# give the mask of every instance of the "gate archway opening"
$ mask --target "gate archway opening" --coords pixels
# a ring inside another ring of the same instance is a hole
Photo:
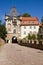
[[[12,38],[12,43],[17,43],[17,38],[18,37],[14,36]]]

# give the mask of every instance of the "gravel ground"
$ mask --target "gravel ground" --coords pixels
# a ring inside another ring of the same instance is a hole
[[[0,65],[43,65],[43,51],[31,48],[18,45],[19,44],[7,44],[3,45],[0,49]]]

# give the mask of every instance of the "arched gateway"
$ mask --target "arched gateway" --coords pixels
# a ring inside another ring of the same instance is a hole
[[[17,43],[17,38],[18,37],[14,36],[12,38],[12,43]]]

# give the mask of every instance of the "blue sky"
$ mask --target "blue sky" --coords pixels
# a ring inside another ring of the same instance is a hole
[[[28,13],[32,15],[34,17],[38,17],[39,21],[40,21],[43,15],[43,0],[0,0],[0,18],[3,22],[4,21],[4,17],[5,13],[8,14],[10,13],[10,9],[14,6],[16,6],[18,13],[19,14]]]

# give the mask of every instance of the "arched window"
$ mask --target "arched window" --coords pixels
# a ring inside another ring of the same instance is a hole
[[[14,33],[16,34],[16,29],[14,29]]]
[[[32,34],[32,31],[30,31],[30,34]]]
[[[8,31],[11,31],[11,24],[9,22],[7,25]]]

